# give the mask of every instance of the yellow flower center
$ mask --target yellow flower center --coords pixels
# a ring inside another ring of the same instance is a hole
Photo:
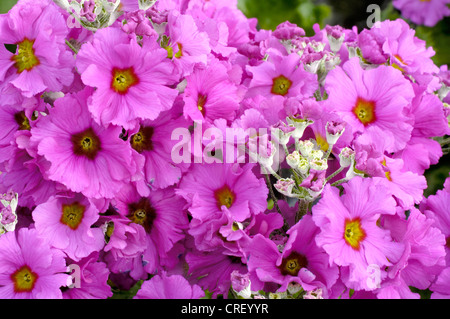
[[[178,50],[174,55],[174,51],[172,47],[168,46],[165,47],[168,53],[168,58],[171,59],[174,57],[178,59],[183,55],[182,46],[182,44],[181,43],[177,43]]]
[[[305,256],[296,252],[292,252],[288,257],[284,258],[283,259],[281,265],[278,267],[283,275],[286,276],[286,275],[297,276],[301,268],[303,268],[307,267],[308,263],[308,262]]]
[[[218,207],[220,210],[223,205],[229,208],[232,206],[235,200],[235,195],[233,191],[226,185],[224,185],[224,186],[216,190],[214,193],[215,198],[217,202]]]
[[[322,151],[327,152],[329,147],[329,145],[325,138],[318,133],[315,134],[317,144],[320,148]]]
[[[401,71],[401,72],[405,72],[404,68],[397,64],[398,63],[393,63],[392,66],[393,67]],[[402,64],[405,65],[407,65],[407,63],[405,63],[401,57],[397,54],[393,56]],[[422,1],[424,0],[420,0]]]
[[[38,277],[38,275],[31,270],[27,265],[22,266],[24,267],[19,268],[16,272],[11,275],[11,278],[14,284],[14,291],[17,293],[25,292],[29,292],[33,290],[35,284]]]
[[[17,68],[17,73],[21,73],[25,70],[29,71],[41,63],[36,56],[33,48],[34,40],[30,40],[26,38],[23,41],[17,44],[18,48],[18,53],[11,58],[16,63],[13,65]]]
[[[129,88],[139,83],[139,80],[137,76],[134,71],[133,67],[131,67],[127,69],[122,69],[114,68],[112,71],[112,81],[111,86],[114,91],[122,95],[127,93]]]
[[[60,222],[66,225],[73,230],[76,230],[80,224],[83,218],[85,210],[85,206],[77,202],[75,202],[71,204],[63,204],[62,207],[62,213],[61,217]]]
[[[347,219],[346,218],[345,225],[344,238],[348,245],[349,244],[354,250],[359,250],[360,244],[360,242],[364,240],[366,235],[364,231],[361,226],[360,219],[356,218],[351,220]]]
[[[135,149],[138,153],[142,153],[144,151],[153,149],[152,138],[154,131],[153,127],[145,126],[141,126],[138,132],[132,136],[131,135],[130,142],[130,143],[133,149]]]
[[[31,128],[30,123],[27,117],[26,116],[24,111],[19,111],[21,112],[15,113],[14,118],[16,122],[19,126],[19,130],[30,130]]]
[[[390,181],[392,181],[392,179],[390,171],[386,171],[385,174],[386,178]],[[386,159],[382,159],[384,160],[381,163],[382,165],[386,167]]]
[[[292,84],[292,83],[289,79],[282,75],[279,76],[273,79],[273,83],[271,91],[274,94],[283,96],[287,94]]]
[[[372,101],[368,101],[361,98],[357,98],[356,104],[352,111],[359,120],[364,126],[366,126],[372,123],[376,120],[375,111],[376,104]]]
[[[205,117],[205,105],[207,100],[207,96],[206,95],[198,94],[197,106],[200,112],[202,113],[203,117]]]

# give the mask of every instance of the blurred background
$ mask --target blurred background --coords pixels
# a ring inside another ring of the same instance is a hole
[[[381,20],[389,19],[394,20],[401,17],[400,12],[392,6],[392,0],[274,0],[238,0],[238,8],[249,18],[257,18],[259,27],[263,29],[275,29],[278,24],[287,20],[298,25],[303,28],[308,36],[313,35],[313,24],[318,23],[322,28],[326,25],[340,25],[346,28],[358,27],[360,31],[367,27],[366,22],[372,12],[367,12],[367,8],[371,3],[379,6],[381,10]],[[450,43],[450,17],[446,17],[432,28],[410,24],[416,31],[416,35],[427,42],[427,46],[432,46],[436,53],[433,59],[436,65],[440,66],[446,64],[450,66],[450,51],[448,47]],[[436,190],[442,188],[443,181],[449,176],[450,166],[450,155],[448,154],[441,158],[439,164],[431,167],[426,173],[429,186],[424,195],[434,194]],[[0,0],[0,13],[6,13],[18,0]]]

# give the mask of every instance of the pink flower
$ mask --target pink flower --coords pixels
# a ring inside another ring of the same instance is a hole
[[[415,36],[415,30],[410,27],[403,19],[398,19],[393,21],[387,20],[381,22],[378,26],[370,30],[377,42],[382,48],[382,54],[389,59],[391,65],[403,72],[416,76],[420,74],[429,74],[438,73],[439,69],[430,58],[436,54],[432,47],[426,47],[426,42]],[[372,47],[368,47],[365,51],[369,50]]]
[[[394,0],[393,5],[396,9],[400,10],[402,15],[416,24],[423,25],[429,27],[433,27],[441,20],[445,17],[450,15],[450,10],[448,6],[450,0]]]
[[[450,217],[448,213],[450,210],[450,192],[445,190],[438,190],[435,195],[430,195],[420,203],[420,209],[427,217],[435,221],[435,226],[444,234],[446,241],[445,247],[446,255],[446,264],[450,266]]]
[[[99,252],[105,245],[103,233],[101,229],[97,227],[92,227],[99,217],[98,212],[94,206],[90,204],[84,196],[75,193],[75,195],[66,197],[60,196],[51,198],[45,203],[38,205],[33,212],[33,219],[39,235],[47,240],[49,245],[63,251],[71,260],[78,261],[87,256],[93,252]],[[49,237],[45,235],[50,233],[53,235]]]
[[[63,17],[56,7],[52,5],[50,1],[44,0],[35,1],[31,0],[20,0],[7,14],[0,16],[0,27],[2,31],[0,37],[0,82],[10,83],[28,98],[47,90],[52,91],[59,91],[72,83],[74,77],[73,72],[74,63],[73,56],[65,43],[65,39],[68,33],[68,29]],[[9,52],[3,44],[17,45],[15,52]]]
[[[383,166],[384,176],[387,180],[387,184],[393,195],[404,209],[408,209],[414,205],[419,203],[423,198],[423,192],[427,187],[427,181],[425,176],[414,173],[404,169],[404,162],[400,159],[393,159],[386,156],[381,163]]]
[[[73,287],[64,291],[63,296],[64,299],[104,299],[112,297],[113,293],[110,286],[107,281],[108,281],[110,272],[104,262],[98,261],[99,255],[98,251],[93,253],[76,263],[71,264],[80,267],[79,278],[74,278]],[[78,274],[75,270],[72,275]]]
[[[149,196],[141,196],[132,185],[126,185],[116,197],[116,206],[118,213],[127,218],[132,222],[142,226],[146,234],[145,239],[145,249],[143,253],[143,259],[145,262],[145,270],[149,273],[153,273],[159,269],[166,263],[171,263],[173,258],[170,251],[176,246],[174,245],[185,237],[184,231],[188,226],[188,222],[187,215],[184,209],[185,201],[181,198],[175,195],[174,190],[169,188],[151,191]]]
[[[310,98],[318,87],[317,76],[304,70],[303,66],[300,62],[300,55],[293,53],[287,56],[283,56],[276,54],[271,54],[268,60],[263,62],[257,66],[247,66],[248,72],[252,73],[253,77],[249,85],[247,96],[250,97],[257,95],[261,95],[265,97],[270,97],[276,95],[287,97]]]
[[[5,192],[9,190],[13,190],[19,194],[21,206],[31,208],[48,200],[55,192],[67,190],[65,186],[56,182],[49,180],[43,175],[42,166],[42,158],[37,159],[32,157],[24,150],[16,149],[7,163],[5,163],[4,171],[0,176],[0,192]]]
[[[131,147],[124,141],[119,138],[121,128],[112,126],[105,128],[97,124],[91,117],[86,104],[87,98],[93,89],[87,88],[76,94],[71,94],[57,100],[54,108],[50,109],[49,115],[42,118],[32,131],[31,141],[37,145],[38,154],[43,156],[50,164],[47,173],[49,179],[61,183],[74,192],[80,192],[87,197],[100,198],[111,198],[119,191],[123,184],[132,180],[137,170],[136,164],[132,159]]]
[[[239,108],[239,104],[240,100],[238,96],[237,87],[230,80],[226,66],[216,59],[213,59],[209,62],[207,67],[198,67],[194,69],[193,73],[186,77],[187,83],[183,99],[185,103],[184,110],[184,115],[195,121],[206,121],[212,123],[214,120],[222,118],[231,121],[235,118],[236,112]]]
[[[430,290],[433,292],[431,296],[431,299],[450,299],[450,267],[447,267],[441,272],[434,283],[430,286]]]
[[[368,178],[355,177],[344,185],[344,195],[339,196],[339,190],[327,184],[318,203],[312,207],[313,220],[321,230],[316,239],[318,246],[323,247],[329,256],[329,261],[345,268],[346,277],[342,278],[347,287],[357,290],[370,290],[376,287],[368,287],[367,282],[369,275],[368,269],[369,265],[375,265],[381,268],[392,265],[400,258],[404,248],[403,244],[393,241],[388,230],[379,227],[376,222],[383,214],[392,215],[396,213],[396,203],[384,182]]]
[[[205,221],[221,213],[224,208],[228,209],[232,217],[236,221],[242,221],[254,214],[258,214],[266,209],[268,190],[266,185],[264,179],[258,179],[251,170],[254,165],[248,164],[241,167],[237,164],[213,163],[215,164],[201,164],[193,165],[192,169],[184,176],[180,183],[177,193],[182,196],[188,201],[190,214],[195,218],[200,220]]]
[[[317,246],[314,240],[319,230],[309,215],[305,215],[296,225],[289,229],[288,233],[289,237],[281,253],[276,245],[273,241],[258,234],[253,239],[247,248],[245,253],[249,256],[248,267],[251,276],[252,290],[256,291],[264,288],[264,283],[275,283],[281,286],[276,290],[282,292],[286,291],[288,284],[294,281],[302,286],[304,290],[312,290],[318,288],[329,288],[334,284],[338,277],[338,270],[337,266],[333,264],[329,264],[327,253],[322,248]]]
[[[113,215],[102,218],[105,222],[103,228],[106,243],[103,251],[111,255],[112,258],[116,260],[119,258],[132,258],[140,256],[144,251],[146,247],[145,245],[146,241],[146,234],[145,229],[138,224],[129,222],[131,220],[121,215]]]
[[[391,67],[381,65],[375,69],[367,70],[362,69],[359,63],[359,58],[352,58],[341,67],[339,66],[332,70],[328,75],[325,82],[325,88],[329,95],[327,102],[330,111],[334,111],[351,127],[354,134],[360,133],[362,138],[370,137],[375,140],[385,140],[385,150],[392,152],[404,148],[411,136],[412,126],[408,117],[404,115],[404,111],[412,101],[414,94],[411,84],[399,71]]]
[[[176,112],[171,110],[166,112],[162,112],[158,118],[154,120],[142,120],[135,129],[128,131],[129,142],[134,151],[144,158],[143,172],[146,182],[153,188],[165,188],[177,184],[189,167],[189,163],[174,163],[172,156],[172,151],[174,147],[178,142],[172,139],[172,133],[175,129],[182,128],[188,128],[190,122]]]
[[[228,251],[224,249],[217,249],[214,253],[208,252],[203,252],[193,249],[186,252],[186,261],[189,267],[188,270],[188,275],[192,278],[194,283],[198,285],[204,290],[208,289],[212,294],[212,298],[217,298],[217,294],[223,294],[225,299],[231,286],[231,275],[235,270],[245,274],[247,267],[242,261],[243,254],[239,254],[238,256],[227,253]]]
[[[62,294],[60,288],[67,285],[70,277],[66,274],[64,274],[67,270],[66,263],[62,252],[47,245],[41,237],[39,237],[35,229],[22,228],[13,232],[8,232],[0,237],[0,295],[2,299],[62,299]]]
[[[405,244],[405,249],[399,261],[389,268],[388,273],[388,278],[393,278],[400,276],[407,285],[420,289],[427,289],[435,279],[445,266],[445,260],[446,252],[444,247],[445,243],[445,237],[442,233],[439,228],[434,225],[434,220],[421,213],[418,209],[412,207],[409,211],[408,216],[384,216],[381,222],[384,228],[389,229],[394,240]]]
[[[174,84],[178,77],[171,63],[167,59],[167,52],[158,46],[154,37],[144,38],[142,47],[134,40],[130,40],[127,34],[116,28],[105,28],[96,32],[93,40],[84,44],[77,56],[77,67],[82,79],[83,83],[96,89],[88,103],[90,112],[98,123],[105,126],[111,124],[120,125],[127,129],[131,129],[137,125],[139,119],[146,119],[155,120],[161,112],[171,108],[178,91],[167,86]]]
[[[165,34],[168,38],[168,42],[165,47],[167,51],[166,55],[173,63],[182,75],[189,75],[192,71],[195,64],[200,63],[206,65],[207,63],[207,58],[211,51],[207,34],[198,30],[195,21],[191,15],[183,14],[175,10],[171,10],[168,15],[168,19]]]
[[[164,271],[162,274],[153,276],[150,280],[144,281],[140,289],[137,293],[134,299],[198,299],[205,296],[205,292],[197,284],[191,285],[182,275],[167,275]]]

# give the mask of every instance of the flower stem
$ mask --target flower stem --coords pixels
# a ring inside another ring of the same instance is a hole
[[[347,181],[347,178],[343,178],[343,179],[337,181],[331,184],[331,186],[337,186]]]
[[[76,54],[78,54],[78,50],[66,39],[65,41],[66,45],[68,45],[71,50]]]
[[[309,201],[304,199],[300,199],[299,202],[299,209],[297,212],[295,220],[296,223],[301,220],[304,215],[306,215],[309,209]]]
[[[282,226],[283,231],[287,231],[289,227],[287,222],[282,213],[280,207],[279,209],[278,200],[273,190],[272,184],[270,180],[270,178],[264,167],[262,167],[264,174],[263,174],[265,178],[266,183],[269,190],[270,195],[274,203],[274,205],[278,213],[283,217],[284,223],[283,228]]]
[[[333,178],[337,175],[344,170],[344,167],[340,167],[340,168],[326,178],[325,182],[327,182]]]

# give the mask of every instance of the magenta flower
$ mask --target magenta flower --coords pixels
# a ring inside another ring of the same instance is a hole
[[[163,272],[162,274],[153,276],[150,280],[144,281],[140,289],[137,293],[134,299],[198,299],[205,296],[205,292],[197,284],[191,285],[182,275],[170,275],[170,276]]]
[[[136,223],[130,223],[130,219],[120,215],[104,216],[105,222],[103,230],[104,232],[106,243],[103,251],[111,255],[112,258],[116,260],[120,258],[132,258],[140,256],[146,248],[146,234],[145,229]]]
[[[342,278],[347,287],[357,290],[371,290],[375,287],[367,287],[367,281],[369,274],[368,269],[369,265],[375,265],[381,268],[392,265],[400,258],[404,248],[403,244],[393,241],[388,230],[379,227],[376,222],[383,214],[392,215],[396,213],[396,204],[386,185],[381,181],[368,178],[355,177],[343,185],[345,194],[339,197],[339,190],[327,184],[318,203],[312,207],[313,220],[321,230],[316,239],[318,246],[323,247],[328,254],[330,263],[334,263],[347,269],[348,278]]]
[[[416,95],[411,104],[411,113],[414,118],[414,128],[412,132],[412,137],[404,149],[396,154],[395,157],[402,158],[404,162],[405,169],[418,174],[421,174],[432,165],[437,164],[443,154],[442,149],[439,143],[431,138],[435,136],[443,136],[450,133],[450,129],[448,123],[443,107],[442,102],[436,95],[425,92],[425,88],[414,85]]]
[[[441,20],[445,17],[450,15],[450,8],[447,6],[450,2],[449,0],[394,0],[393,5],[396,9],[400,10],[402,15],[416,24],[423,25],[429,27],[433,27]]]
[[[444,234],[446,241],[445,247],[446,255],[446,264],[450,266],[450,217],[448,213],[450,210],[450,194],[449,190],[438,190],[435,195],[430,195],[420,203],[420,209],[427,217],[435,221],[435,226]]]
[[[91,114],[98,123],[105,126],[109,124],[119,125],[127,129],[132,129],[137,125],[139,119],[146,119],[155,120],[161,112],[171,108],[178,91],[167,86],[174,84],[178,77],[171,63],[167,59],[167,52],[156,45],[155,38],[144,38],[142,48],[135,40],[131,40],[126,33],[114,28],[106,28],[96,32],[93,40],[84,44],[77,56],[77,67],[82,79],[83,83],[96,89],[88,103]]]
[[[412,126],[408,117],[404,115],[404,111],[411,102],[414,94],[411,84],[399,71],[391,67],[383,66],[369,70],[362,69],[359,63],[359,58],[352,58],[341,67],[339,66],[330,72],[326,79],[325,88],[329,95],[327,102],[329,109],[336,112],[352,129],[353,133],[362,133],[361,139],[368,137],[374,140],[385,140],[386,151],[392,152],[404,148],[411,136]]]
[[[274,95],[280,95],[286,97],[310,98],[318,87],[317,76],[304,70],[303,66],[300,62],[300,55],[293,53],[287,56],[283,56],[276,54],[272,54],[268,60],[263,62],[257,66],[248,66],[247,69],[253,76],[246,96],[251,97],[257,95],[261,95],[266,97],[270,97]]]
[[[173,257],[169,252],[174,248],[175,244],[185,237],[184,231],[188,226],[187,214],[184,209],[185,201],[181,198],[175,195],[173,189],[168,188],[159,190],[151,191],[149,197],[141,196],[132,185],[126,185],[116,197],[116,204],[117,210],[122,216],[127,217],[130,221],[143,227],[145,231],[146,235],[145,249],[143,253],[143,259],[145,262],[145,270],[149,273],[153,273],[159,269]]]
[[[3,299],[59,299],[63,297],[60,288],[67,285],[70,277],[65,272],[67,271],[66,262],[62,252],[47,245],[42,238],[38,236],[37,231],[33,229],[22,228],[13,232],[8,232],[0,237],[0,297]]]
[[[80,268],[80,272],[79,283],[76,278],[72,284],[73,287],[64,291],[63,292],[63,299],[105,299],[113,296],[113,292],[112,294],[111,286],[107,283],[110,272],[105,263],[98,260],[99,256],[99,252],[94,252],[76,263],[71,264],[76,265]]]
[[[434,63],[431,58],[436,54],[432,47],[426,47],[426,42],[423,40],[415,36],[415,30],[411,28],[403,19],[398,19],[394,21],[387,20],[382,22],[378,28],[373,28],[372,30],[380,35],[384,39],[383,44],[383,51],[390,59],[390,64],[394,67],[402,71],[413,75],[426,73],[431,74],[439,72],[439,68]]]
[[[164,48],[167,50],[166,55],[173,63],[182,75],[187,76],[193,71],[194,65],[198,63],[206,65],[208,56],[211,50],[209,44],[209,40],[207,34],[198,30],[195,20],[191,15],[183,14],[172,9],[168,14],[165,34],[168,38],[168,42]]]
[[[58,191],[62,191],[67,190],[65,186],[56,182],[49,180],[43,175],[42,166],[42,159],[37,159],[32,157],[24,150],[16,149],[7,163],[5,163],[3,174],[0,174],[0,192],[5,192],[11,190],[13,190],[19,194],[20,198],[20,206],[31,208],[46,201]]]
[[[419,289],[427,289],[435,279],[445,266],[445,258],[446,254],[445,247],[445,237],[440,230],[434,223],[433,219],[423,214],[417,209],[413,207],[410,210],[407,218],[396,216],[386,216],[382,222],[383,227],[390,230],[393,239],[404,244],[405,249],[399,261],[392,266],[388,271],[388,277],[393,278],[400,276],[407,285],[415,287]]]
[[[0,16],[0,27],[2,31],[0,37],[0,82],[10,83],[26,97],[31,97],[46,90],[53,91],[59,91],[72,83],[74,77],[73,73],[74,61],[73,56],[66,45],[65,40],[68,30],[65,20],[57,7],[50,5],[51,1],[43,0],[36,1],[30,0],[21,0],[6,14]],[[12,53],[5,48],[4,44],[15,45],[17,49]]]
[[[187,83],[183,99],[185,103],[184,110],[184,115],[195,121],[207,121],[211,123],[215,120],[222,118],[231,121],[235,118],[236,112],[239,108],[239,100],[237,87],[230,80],[226,66],[216,59],[213,59],[209,62],[207,67],[198,67],[194,69],[193,73],[186,77]]]
[[[329,262],[327,253],[322,248],[317,246],[314,240],[319,230],[309,215],[305,215],[301,220],[288,231],[289,237],[281,253],[276,245],[273,241],[258,234],[255,236],[246,250],[246,254],[249,256],[248,265],[252,285],[251,289],[256,291],[264,288],[264,283],[275,283],[280,285],[277,291],[282,292],[286,291],[288,284],[292,282],[300,284],[304,290],[310,291],[319,288],[328,289],[334,284],[338,277],[338,269],[336,265]]]
[[[0,110],[0,124],[3,129],[0,135],[0,164],[8,160],[12,157],[15,150],[16,145],[12,142],[15,141],[17,135],[25,134],[29,134],[29,131],[33,122],[29,120],[28,116],[26,114],[25,110],[17,105],[1,105]]]
[[[450,299],[450,267],[447,267],[441,272],[434,283],[430,286],[430,290],[433,292],[431,296],[431,299]]]
[[[112,126],[105,128],[98,125],[91,117],[86,104],[87,98],[92,90],[88,88],[76,94],[68,95],[56,101],[54,108],[50,109],[49,115],[42,118],[32,131],[31,141],[37,145],[38,154],[43,156],[50,164],[47,173],[49,179],[61,183],[74,192],[80,192],[87,197],[100,198],[111,198],[119,191],[123,184],[132,180],[136,173],[136,163],[132,160],[131,149],[127,142],[120,139],[121,128]]]
[[[49,245],[63,251],[70,258],[76,262],[92,253],[100,251],[103,247],[105,243],[103,233],[101,229],[92,227],[99,217],[98,211],[85,197],[79,194],[66,197],[60,196],[51,198],[45,203],[38,205],[33,212],[33,219],[35,222],[35,227],[39,235],[47,240]],[[45,238],[48,233],[52,233],[51,237]]]
[[[251,170],[253,165],[249,164],[242,166],[222,163],[218,164],[210,164],[194,165],[190,171],[184,176],[180,183],[177,193],[182,196],[188,201],[190,214],[195,218],[204,221],[221,213],[224,206],[228,210],[235,221],[242,221],[254,214],[258,214],[266,209],[267,204],[266,200],[268,192],[264,179],[258,179]]]
[[[175,129],[182,128],[188,128],[190,122],[170,109],[170,111],[161,113],[157,119],[153,120],[145,120],[140,122],[138,127],[128,132],[129,142],[132,148],[144,158],[144,165],[143,169],[145,180],[153,188],[164,188],[178,183],[181,178],[182,174],[186,172],[189,167],[189,163],[174,163],[172,156],[172,151],[177,141],[172,139],[172,133]]]
[[[194,281],[194,283],[200,286],[204,290],[208,289],[212,293],[212,297],[216,298],[218,294],[223,294],[226,298],[231,285],[231,274],[235,271],[239,271],[241,274],[247,272],[247,267],[243,262],[243,254],[236,255],[230,254],[226,249],[217,249],[214,253],[208,252],[203,252],[193,249],[186,253],[186,261],[189,267],[188,270],[188,274]]]
[[[423,197],[423,192],[427,187],[427,182],[425,176],[404,170],[404,164],[402,159],[393,159],[385,156],[382,162],[384,173],[384,177],[388,180],[387,184],[393,195],[404,209],[408,209],[415,204],[419,204]]]

